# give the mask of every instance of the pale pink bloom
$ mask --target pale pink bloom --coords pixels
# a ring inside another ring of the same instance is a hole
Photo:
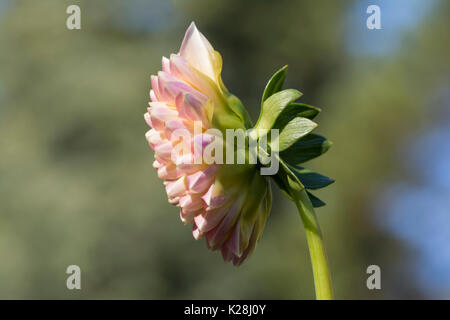
[[[153,166],[157,169],[158,177],[163,180],[170,204],[180,207],[180,218],[186,224],[192,224],[195,239],[205,238],[208,248],[221,251],[224,259],[237,265],[241,264],[252,251],[260,237],[270,210],[271,200],[270,188],[265,178],[261,176],[254,165],[228,165],[199,163],[194,160],[203,154],[195,151],[200,150],[219,137],[205,133],[206,129],[246,128],[247,115],[235,106],[237,99],[230,100],[231,95],[222,83],[221,76],[222,60],[220,55],[192,23],[187,30],[179,53],[170,55],[170,59],[162,57],[162,69],[157,76],[151,76],[150,106],[144,117],[151,129],[146,133],[147,142],[155,152],[155,159]],[[175,134],[179,128],[189,133],[188,140]],[[194,131],[194,121],[201,124],[200,132]],[[181,149],[184,153],[176,153]]]

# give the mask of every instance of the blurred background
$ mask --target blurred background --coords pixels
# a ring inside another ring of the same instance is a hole
[[[318,195],[328,206],[316,210],[324,232],[337,299],[450,299],[450,79],[450,1],[396,0],[299,1],[285,0],[214,1],[122,0],[85,1],[73,0],[0,0],[0,298],[43,299],[53,298],[120,299],[306,299],[314,297],[312,275],[304,231],[294,205],[275,190],[274,205],[261,241],[252,257],[239,268],[223,262],[220,254],[207,251],[204,241],[194,241],[190,228],[181,224],[177,208],[168,204],[162,184],[152,167],[153,155],[143,135],[148,129],[143,119],[149,98],[150,76],[160,69],[161,56],[178,51],[186,28],[192,20],[224,58],[223,78],[228,88],[244,102],[255,120],[258,114],[259,100],[267,80],[281,65],[290,64],[286,86],[303,91],[302,101],[322,108],[317,131],[335,142],[329,152],[308,166],[337,180]],[[65,268],[73,263],[81,267],[82,290],[67,290]],[[81,30],[66,29],[66,8],[73,3],[81,7]],[[366,289],[366,268],[373,264],[381,266],[381,290]],[[366,29],[367,9],[370,4],[380,5],[382,30]]]

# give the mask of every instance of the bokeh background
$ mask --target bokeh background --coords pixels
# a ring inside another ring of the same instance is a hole
[[[193,20],[224,58],[223,78],[228,88],[246,104],[255,120],[263,87],[273,72],[285,64],[290,64],[286,87],[299,88],[304,94],[302,101],[322,108],[317,132],[334,140],[334,146],[322,158],[312,161],[308,166],[336,179],[335,183],[317,194],[329,205],[317,210],[324,232],[337,299],[391,299],[450,298],[450,1],[441,0],[356,0],[352,1],[234,0],[147,1],[133,0],[84,1],[72,0],[0,0],[0,298],[175,299],[296,299],[313,297],[313,282],[304,231],[294,205],[276,190],[273,208],[262,239],[252,257],[239,268],[223,263],[220,254],[207,251],[204,241],[194,241],[189,228],[180,223],[177,208],[168,205],[163,187],[151,165],[154,156],[143,136],[147,129],[143,116],[149,99],[150,75],[159,71],[161,56],[177,52],[187,26]],[[82,291],[66,289],[66,267],[72,263],[82,267]],[[366,267],[374,263],[382,267],[382,290],[366,289]],[[66,7],[71,4],[80,5],[82,30],[66,30]],[[366,8],[372,3],[381,7],[382,30],[366,29]]]

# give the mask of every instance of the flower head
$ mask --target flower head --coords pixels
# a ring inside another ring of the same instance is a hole
[[[151,128],[146,135],[149,144],[155,152],[155,160],[153,165],[164,182],[169,202],[180,208],[180,218],[184,223],[193,225],[192,233],[195,239],[205,238],[208,249],[220,250],[224,259],[238,266],[251,254],[260,238],[271,207],[271,191],[267,174],[275,182],[289,199],[295,202],[305,227],[312,260],[317,297],[321,299],[328,299],[332,297],[330,277],[318,222],[313,208],[326,205],[309,191],[325,187],[334,181],[330,178],[302,167],[304,162],[319,156],[328,150],[332,143],[320,135],[310,133],[318,126],[313,120],[321,109],[305,104],[296,102],[302,95],[297,89],[282,89],[288,66],[279,69],[269,80],[262,95],[260,116],[254,127],[245,109],[239,99],[228,92],[221,79],[222,58],[192,23],[187,30],[179,52],[162,59],[162,71],[151,77],[152,87],[150,94],[151,102],[144,119]]]
[[[170,203],[180,208],[180,217],[184,224],[193,224],[193,235],[195,239],[205,238],[208,247],[212,250],[220,250],[225,260],[240,265],[254,249],[261,236],[271,205],[271,191],[267,179],[260,175],[256,165],[244,164],[225,164],[221,161],[208,162],[203,151],[214,145],[227,146],[222,140],[222,134],[228,129],[249,129],[251,122],[245,109],[237,98],[229,93],[221,79],[222,60],[220,55],[192,23],[187,30],[179,52],[162,59],[162,70],[155,76],[151,76],[152,89],[150,93],[151,100],[145,119],[151,129],[145,134],[150,146],[155,152],[155,160],[153,165],[157,170],[159,178],[163,180]],[[220,160],[218,147],[214,155]]]

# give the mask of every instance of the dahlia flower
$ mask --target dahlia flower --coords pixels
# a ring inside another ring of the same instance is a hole
[[[252,253],[261,237],[271,206],[271,191],[269,179],[275,182],[290,200],[295,202],[306,230],[314,274],[317,298],[328,299],[332,298],[330,276],[321,233],[313,208],[326,204],[309,192],[314,189],[323,188],[334,181],[330,178],[301,167],[302,163],[318,156],[327,151],[331,143],[322,136],[311,133],[317,126],[312,120],[321,110],[309,105],[295,102],[303,94],[293,89],[282,90],[287,68],[283,67],[272,76],[265,88],[261,103],[261,113],[254,127],[241,101],[228,91],[221,80],[222,58],[192,22],[187,30],[178,53],[162,58],[162,71],[151,77],[150,104],[144,118],[151,129],[145,134],[149,144],[156,154],[153,166],[157,169],[158,177],[163,180],[169,203],[180,207],[180,219],[186,224],[192,225],[192,232],[195,239],[205,239],[208,249],[221,251],[224,260],[239,266]],[[244,144],[235,146],[235,139]],[[231,142],[227,139],[231,130]]]
[[[151,76],[152,89],[150,93],[151,103],[144,117],[151,128],[146,135],[149,144],[155,152],[155,160],[153,166],[157,169],[158,177],[164,181],[169,202],[180,208],[180,217],[184,224],[193,224],[193,235],[195,239],[204,238],[208,247],[212,250],[220,250],[224,259],[238,265],[242,263],[254,249],[261,236],[271,205],[271,192],[267,179],[259,174],[256,165],[208,164],[202,153],[195,150],[206,148],[210,143],[222,137],[209,134],[207,130],[213,128],[218,130],[233,129],[246,129],[250,121],[247,114],[236,97],[232,96],[223,85],[221,78],[222,61],[220,56],[192,22],[187,31],[178,54],[173,54],[168,58],[162,57],[162,69],[157,76]],[[176,129],[184,129],[187,134],[186,140],[178,134],[173,134]],[[199,128],[195,133],[195,123]]]

